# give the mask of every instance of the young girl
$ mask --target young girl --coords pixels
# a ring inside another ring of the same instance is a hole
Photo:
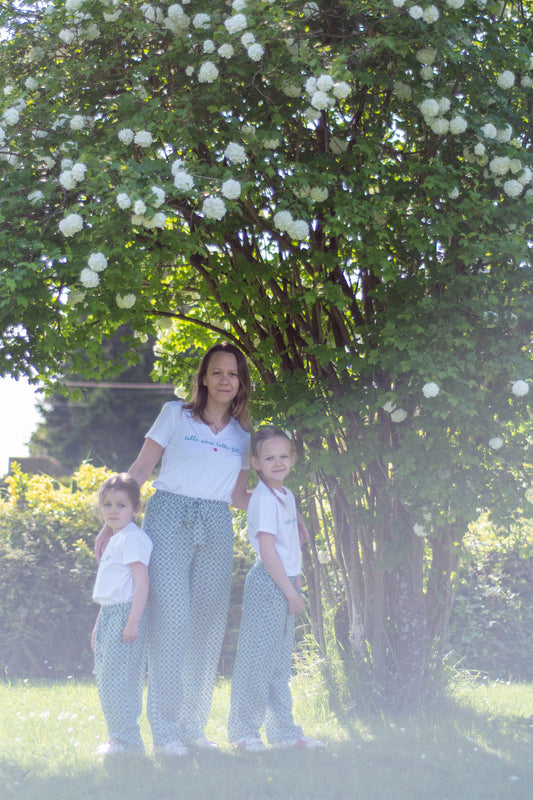
[[[125,472],[106,479],[100,490],[97,502],[104,521],[113,533],[99,565],[92,597],[101,607],[91,638],[91,643],[95,656],[95,673],[101,704],[108,729],[109,741],[98,749],[99,753],[109,755],[124,751],[144,752],[138,721],[142,708],[143,689],[146,670],[146,625],[144,613],[149,588],[148,565],[152,548],[152,541],[133,521],[140,507],[140,491],[137,482]]]
[[[290,438],[282,431],[272,426],[259,429],[252,439],[251,465],[256,471],[260,480],[251,497],[248,508],[248,533],[251,544],[259,556],[246,578],[241,623],[232,682],[228,735],[230,742],[247,751],[265,750],[259,731],[264,722],[269,743],[279,747],[322,748],[325,743],[304,736],[301,728],[293,722],[292,701],[289,687],[295,619],[295,614],[304,610],[304,603],[301,594],[301,555],[296,506],[294,496],[283,484],[295,460]]]
[[[192,399],[187,404],[180,400],[166,403],[146,436],[144,445],[128,472],[140,486],[149,478],[161,458],[161,467],[145,512],[143,527],[154,545],[150,566],[149,631],[148,717],[152,731],[155,752],[164,756],[186,756],[189,745],[211,749],[217,746],[205,737],[204,729],[208,720],[229,604],[233,559],[233,528],[229,504],[246,509],[249,497],[247,491],[251,424],[248,415],[250,380],[245,356],[234,344],[222,342],[210,348],[201,359],[193,384]],[[109,533],[105,526],[96,539],[96,555],[104,553]]]

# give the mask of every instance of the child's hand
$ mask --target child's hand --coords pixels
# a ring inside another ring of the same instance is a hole
[[[139,632],[139,623],[135,621],[128,621],[123,631],[122,637],[124,642],[129,643],[134,642],[138,638]]]
[[[91,636],[91,647],[93,654],[95,651],[96,629],[96,628],[96,624],[92,631]]]
[[[295,614],[300,613],[304,610],[305,606],[304,600],[302,595],[295,592],[294,596],[290,595],[292,596],[288,599],[288,610],[289,614]]]

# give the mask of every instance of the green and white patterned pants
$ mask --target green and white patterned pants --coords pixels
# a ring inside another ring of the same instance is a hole
[[[144,683],[146,674],[147,640],[147,624],[146,613],[141,619],[138,638],[133,643],[125,643],[121,637],[130,613],[131,603],[106,606],[102,606],[96,630],[94,671],[101,704],[108,729],[109,738],[117,739],[129,749],[139,752],[144,752],[144,747],[141,737],[138,722],[142,709]]]
[[[154,543],[150,562],[149,627],[149,669],[147,710],[155,747],[161,747],[172,742],[186,742],[200,737],[208,720],[228,611],[233,561],[233,531],[231,513],[226,502],[196,499],[158,490],[148,501],[143,527]]]
[[[272,744],[286,740],[299,739],[302,735],[302,728],[294,723],[292,712],[292,699],[289,686],[295,623],[295,615],[289,614],[287,600],[268,573],[262,562],[258,560],[247,575],[244,592],[242,617],[232,681],[228,736],[230,742],[236,742],[248,737],[257,737],[264,722],[267,740]]]

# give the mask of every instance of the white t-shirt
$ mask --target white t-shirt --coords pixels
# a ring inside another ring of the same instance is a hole
[[[296,505],[294,496],[290,490],[285,487],[285,493],[274,490],[275,494],[260,480],[251,496],[247,513],[248,534],[251,545],[259,555],[258,531],[276,535],[275,548],[289,578],[301,574],[301,551],[297,521]]]
[[[213,433],[207,424],[193,418],[189,410],[183,410],[183,401],[172,401],[165,404],[146,436],[164,447],[160,472],[154,483],[155,488],[181,495],[197,498],[231,502],[231,496],[241,469],[248,470],[250,465],[249,454],[250,434],[245,431],[233,417],[226,427],[217,434]]]
[[[121,530],[111,536],[100,561],[93,591],[93,599],[101,605],[112,605],[131,602],[134,593],[135,585],[132,572],[129,565],[136,562],[140,562],[148,566],[153,545],[149,536],[132,521]]]

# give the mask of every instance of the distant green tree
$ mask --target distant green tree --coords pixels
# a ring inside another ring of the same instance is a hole
[[[165,401],[172,398],[171,390],[163,388],[158,389],[149,378],[154,364],[153,347],[148,343],[136,351],[136,358],[141,355],[139,362],[125,368],[114,381],[114,384],[125,384],[124,388],[109,387],[104,384],[77,388],[68,396],[57,393],[43,401],[39,406],[44,420],[37,428],[30,441],[30,451],[32,455],[48,455],[58,459],[67,474],[71,474],[85,461],[117,471],[126,470],[134,460],[142,444],[144,435]],[[107,358],[127,358],[126,346],[118,334],[101,345]],[[65,377],[65,381],[74,383],[82,380],[79,375],[71,374]],[[127,384],[139,384],[139,388],[126,387]]]

